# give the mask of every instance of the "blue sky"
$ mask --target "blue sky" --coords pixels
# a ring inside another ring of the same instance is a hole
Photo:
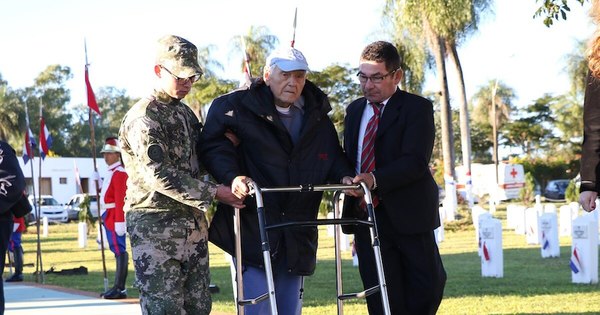
[[[287,46],[291,40],[294,9],[298,7],[298,22],[295,47],[303,51],[312,69],[319,70],[333,63],[345,63],[356,66],[360,52],[365,45],[374,40],[387,39],[381,31],[381,12],[384,0],[359,1],[355,0],[307,0],[299,1],[257,0],[253,1],[231,0],[210,1],[182,0],[161,1],[155,0],[90,0],[86,1],[66,0],[3,0],[0,4],[0,73],[13,89],[33,85],[34,78],[50,64],[59,64],[71,67],[74,77],[69,83],[73,104],[85,103],[85,90],[83,77],[84,63],[84,37],[87,41],[88,58],[91,64],[90,79],[95,90],[107,85],[126,90],[131,97],[145,96],[152,87],[152,71],[155,39],[165,34],[181,35],[199,46],[214,45],[218,48],[214,56],[226,67],[221,76],[233,79],[239,78],[239,61],[242,55],[231,51],[230,39],[247,31],[251,25],[264,25]],[[573,50],[576,39],[587,39],[594,30],[587,15],[589,2],[582,7],[574,1],[567,21],[560,21],[550,28],[545,27],[540,19],[532,19],[536,4],[536,0],[501,0],[495,5],[494,12],[482,21],[479,32],[463,44],[459,51],[464,69],[468,96],[474,94],[479,86],[497,78],[515,89],[519,98],[517,105],[522,105],[546,93],[561,94],[569,88],[564,71],[564,56]],[[431,75],[426,85],[427,90],[438,90],[437,83]],[[451,95],[455,95],[455,78],[451,71],[449,76]]]

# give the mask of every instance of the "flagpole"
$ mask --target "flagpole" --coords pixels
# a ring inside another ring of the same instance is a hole
[[[104,238],[103,229],[103,225],[100,207],[101,202],[100,196],[99,177],[94,179],[95,184],[97,201],[97,214],[99,226],[100,241],[103,271],[104,281],[104,292],[108,291],[108,281],[105,256]],[[92,109],[88,105],[89,121],[91,137],[92,154],[93,160],[94,174],[98,174],[96,155],[95,132],[93,120]],[[86,41],[84,38],[85,64],[85,68],[86,84],[88,84],[87,79],[89,65],[87,55],[87,48]],[[85,87],[88,94],[90,93],[89,88]],[[89,103],[90,94],[88,95],[88,103]]]
[[[244,56],[244,61],[248,75],[249,79],[252,78],[250,64],[249,60],[246,46],[245,42],[245,38],[242,34],[241,38],[241,42]]]
[[[297,15],[297,8],[296,6],[295,10],[293,26],[293,35],[291,43],[291,47],[294,48],[295,42],[296,31]]]
[[[40,282],[44,285],[45,281],[43,266],[41,244],[40,232],[40,228],[41,200],[41,192],[42,188],[41,184],[42,168],[42,162],[41,151],[40,153],[39,163],[38,180],[38,205],[36,218],[37,238],[37,257],[36,262],[39,266],[39,271],[36,275],[36,282]],[[42,126],[42,122],[43,104],[41,96],[40,98],[39,121],[40,123],[39,142],[40,148],[43,134]]]
[[[30,157],[31,161],[30,165],[31,173],[32,198],[35,216],[36,218],[37,245],[36,256],[36,282],[40,283],[40,275],[43,269],[40,269],[41,255],[40,228],[39,223],[39,219],[41,210],[36,199],[36,195],[34,173],[33,160],[35,155],[32,147],[31,146],[32,135],[30,131],[30,121],[29,119],[27,102],[25,102],[25,113],[27,133],[26,140],[26,149],[27,153],[30,152],[32,156]]]

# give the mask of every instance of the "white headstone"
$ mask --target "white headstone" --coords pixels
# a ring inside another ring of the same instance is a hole
[[[477,218],[477,225],[475,230],[476,234],[476,240],[478,244],[478,255],[481,256],[482,254],[482,243],[481,230],[481,226],[482,222],[488,219],[492,219],[493,218],[491,214],[485,211],[484,212],[479,214]]]
[[[440,217],[440,226],[434,230],[435,240],[436,238],[436,243],[441,243],[444,239],[444,218],[443,218],[445,215],[442,209],[442,207],[440,207],[439,215]]]
[[[502,237],[502,225],[500,220],[492,218],[485,218],[480,221],[481,247],[481,257],[482,277],[490,277],[503,278],[503,260]]]
[[[457,203],[457,199],[456,184],[452,176],[445,175],[444,180],[445,178],[445,198],[443,204],[446,214],[446,220],[451,221],[455,220],[455,216],[458,207]]]
[[[507,227],[515,229],[518,225],[519,219],[522,220],[524,219],[524,214],[525,206],[512,204],[508,204],[510,205],[507,205]]]
[[[585,215],[574,219],[572,229],[572,241],[570,263],[571,274],[573,283],[580,283],[593,284],[598,283],[598,222],[594,219],[593,215]]]
[[[489,214],[485,209],[477,205],[471,209],[472,222],[475,229],[476,242],[477,240],[478,242],[479,238],[478,232],[479,228],[479,216],[485,213]]]
[[[495,198],[490,198],[488,202],[489,210],[490,213],[493,214],[496,212],[496,203]]]
[[[544,207],[544,213],[555,213],[557,212],[556,205],[552,204],[545,204]]]
[[[571,207],[573,215],[573,220],[579,216],[580,210],[581,209],[582,209],[579,203],[577,202],[573,202],[569,203],[570,208]]]
[[[514,219],[513,217],[514,223],[514,229],[516,234],[522,235],[526,234],[526,219],[525,217],[526,207],[522,206],[513,210],[514,214],[513,213]]]
[[[539,219],[539,223],[541,256],[544,258],[555,257],[560,257],[560,247],[558,234],[558,230],[557,217],[556,213],[544,213]]]
[[[83,222],[79,222],[78,225],[78,242],[79,248],[85,248],[87,245],[87,223]]]
[[[559,236],[570,236],[571,234],[572,221],[577,217],[577,210],[573,211],[573,207],[569,205],[564,205],[559,208]]]
[[[48,229],[48,218],[45,216],[43,216],[42,219],[42,228],[43,228],[42,232],[42,236],[44,237],[48,237],[49,234]]]
[[[528,208],[525,212],[525,225],[526,229],[525,231],[527,244],[539,244],[539,214],[538,209],[532,208]]]
[[[328,225],[327,228],[327,235],[330,237],[334,237],[334,233],[335,225]],[[327,215],[327,219],[334,219],[334,213],[332,212],[328,212]]]

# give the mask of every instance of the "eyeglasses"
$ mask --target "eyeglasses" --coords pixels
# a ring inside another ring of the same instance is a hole
[[[400,69],[395,69],[383,75],[366,76],[366,75],[360,72],[357,75],[359,82],[364,84],[365,83],[370,79],[373,84],[377,84],[382,82],[386,77],[391,75]]]
[[[187,78],[181,78],[175,75],[165,67],[161,65],[159,65],[161,69],[163,69],[172,76],[172,78],[176,80],[178,84],[184,84],[188,82],[188,81],[192,83],[192,84],[200,79],[202,75],[201,74],[197,74],[189,77]]]

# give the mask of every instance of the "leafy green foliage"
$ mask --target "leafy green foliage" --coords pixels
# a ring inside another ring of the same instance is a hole
[[[535,199],[535,181],[533,176],[530,172],[526,172],[525,175],[525,182],[524,187],[520,190],[519,194],[519,198],[522,203],[526,206],[529,207],[534,203]]]
[[[571,180],[568,185],[565,192],[565,198],[567,202],[577,202],[579,199],[579,189],[577,186],[576,182],[573,180]]]
[[[80,209],[81,209],[78,214],[78,221],[81,223],[86,223],[88,228],[87,227],[88,234],[93,228],[94,227],[97,220],[92,216],[91,209],[91,198],[86,193],[82,201],[79,205]]]
[[[562,20],[567,20],[567,13],[571,11],[567,0],[542,0],[542,5],[535,11],[534,17],[543,17],[543,23],[548,27],[552,26],[555,20],[558,21],[562,18]],[[586,0],[575,0],[583,5]],[[536,0],[536,2],[540,2],[540,0]]]

